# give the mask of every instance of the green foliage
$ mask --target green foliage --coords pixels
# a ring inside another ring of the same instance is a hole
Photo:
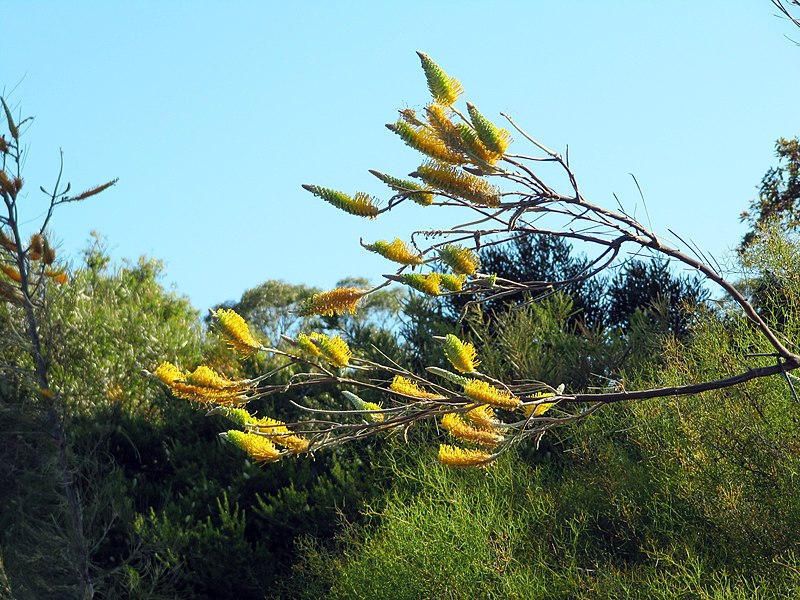
[[[657,399],[607,406],[594,417],[546,438],[539,450],[524,448],[482,471],[453,471],[434,464],[431,453],[412,436],[411,445],[394,447],[394,483],[385,496],[386,505],[369,512],[367,524],[350,526],[335,547],[306,540],[303,555],[286,590],[285,597],[456,598],[792,598],[800,594],[800,495],[795,484],[800,465],[797,429],[800,407],[783,378],[769,378],[693,397]],[[724,303],[719,310],[698,308],[685,337],[664,336],[645,313],[638,311],[624,339],[613,344],[658,343],[658,353],[628,369],[626,385],[670,386],[680,382],[712,379],[774,361],[774,357],[746,356],[772,350],[743,315]],[[567,379],[557,358],[572,364],[569,299],[556,295],[540,303],[506,310],[489,332],[483,324],[482,369],[507,376],[554,374]],[[772,235],[762,235],[743,258],[743,267],[751,280],[768,271],[778,286],[760,289],[779,335],[793,341],[800,333],[800,267],[797,240],[774,229]],[[574,353],[592,356],[591,348],[578,348]],[[551,339],[552,349],[539,340]]]
[[[749,210],[742,213],[740,220],[749,223],[751,230],[744,236],[739,249],[745,250],[755,239],[760,228],[777,223],[791,230],[796,230],[800,223],[800,138],[789,139],[779,138],[775,145],[776,155],[779,160],[779,165],[769,169],[763,178],[759,187],[759,196],[750,203]]]

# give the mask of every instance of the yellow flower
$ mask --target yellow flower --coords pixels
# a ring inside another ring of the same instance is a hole
[[[273,462],[281,458],[281,453],[274,444],[263,436],[251,433],[247,433],[236,430],[230,430],[225,435],[228,441],[243,450],[256,462]]]
[[[480,264],[478,256],[470,249],[456,244],[448,244],[439,249],[439,259],[451,268],[458,274],[474,276]]]
[[[477,352],[472,344],[468,342],[463,342],[456,336],[452,334],[448,334],[445,339],[443,348],[445,355],[456,370],[463,373],[469,373],[474,372],[476,367],[481,363],[476,360],[477,356]]]
[[[439,395],[427,392],[413,381],[397,374],[393,379],[389,389],[398,393],[421,399],[444,399],[444,396]]]
[[[467,277],[463,274],[457,276],[450,274],[441,274],[441,285],[448,290],[455,292],[462,291],[466,278]]]
[[[231,380],[222,375],[205,365],[200,365],[191,373],[187,375],[186,380],[189,384],[221,390],[232,390],[230,389],[241,390],[250,387],[249,381],[237,381]]]
[[[348,312],[354,315],[357,306],[365,294],[366,290],[352,287],[345,288],[337,288],[333,290],[313,295],[313,297],[305,302],[300,310],[300,314],[305,315],[317,314],[315,315],[331,316]]]
[[[315,343],[306,335],[301,333],[298,336],[296,341],[299,348],[300,348],[309,355],[317,357],[322,357],[322,353]]]
[[[450,434],[459,439],[487,446],[495,446],[504,438],[494,431],[476,428],[469,425],[456,413],[448,413],[443,416],[441,420],[441,424]]]
[[[451,120],[447,109],[442,104],[434,103],[426,107],[427,119],[432,129],[440,140],[452,151],[461,154],[465,154],[465,145],[458,128]]]
[[[507,130],[498,128],[481,114],[475,106],[468,102],[467,104],[468,112],[478,138],[490,151],[502,155],[506,152],[511,141],[511,136]]]
[[[442,104],[448,106],[453,105],[464,90],[458,80],[448,76],[444,70],[438,65],[426,54],[418,51],[417,53],[420,59],[430,92],[435,99]]]
[[[162,362],[155,371],[154,375],[165,384],[176,397],[196,402],[217,404],[222,405],[238,404],[245,401],[244,390],[241,386],[235,386],[219,388],[215,386],[198,385],[197,383],[190,383],[193,374],[185,373],[169,362]],[[204,379],[201,373],[200,380]]]
[[[328,202],[338,208],[353,215],[371,218],[375,218],[379,213],[379,209],[374,198],[362,192],[358,192],[352,197],[342,192],[315,185],[303,184],[302,187],[306,190]]]
[[[283,422],[267,417],[254,419],[248,423],[260,432],[271,436],[270,440],[287,449],[296,454],[299,454],[307,451],[310,443],[308,439],[292,433]]]
[[[48,270],[45,273],[46,276],[50,278],[59,285],[63,285],[67,283],[68,279],[68,275],[64,271]]]
[[[386,258],[395,262],[406,265],[419,265],[423,263],[423,258],[421,254],[411,252],[406,244],[403,240],[397,238],[390,242],[380,240],[372,244],[362,244],[366,249],[377,253]]]
[[[262,345],[251,335],[249,328],[247,324],[242,317],[232,310],[226,309],[221,309],[211,313],[216,320],[217,326],[226,339],[228,345],[242,357],[247,357],[251,356],[262,349]]]
[[[317,333],[312,333],[310,337],[315,342],[321,353],[332,366],[339,368],[343,368],[347,367],[352,356],[352,352],[346,342],[339,336],[330,337],[325,334]]]
[[[499,423],[492,408],[486,403],[466,412],[465,415],[472,423],[481,427],[488,428],[493,428]]]
[[[434,197],[430,190],[412,181],[397,178],[380,172],[375,170],[370,170],[371,173],[394,190],[410,198],[415,202],[421,205],[426,206],[432,204]]]
[[[441,444],[439,448],[438,458],[441,463],[448,466],[460,467],[486,466],[492,459],[491,455],[485,452],[477,450],[469,450],[446,444]]]
[[[438,273],[430,273],[425,275],[414,273],[406,273],[399,276],[401,282],[419,291],[429,295],[436,296],[440,294],[441,275]]]
[[[430,162],[418,167],[412,176],[419,178],[432,187],[480,206],[497,207],[500,203],[500,190],[482,178],[442,163]]]
[[[21,283],[21,277],[20,272],[16,269],[12,267],[5,265],[0,265],[0,269],[10,278],[17,283]]]
[[[520,399],[516,397],[506,390],[501,390],[482,380],[472,379],[464,386],[464,393],[469,399],[482,404],[489,404],[497,408],[512,410],[518,407],[521,403]]]
[[[527,406],[524,407],[524,412],[527,417],[534,416],[539,416],[544,414],[552,407],[558,403],[556,402],[544,402],[539,404]],[[550,392],[538,392],[529,397],[530,400],[536,400],[555,396],[555,394]]]
[[[382,405],[371,402],[367,402],[363,400],[355,394],[343,389],[342,394],[352,403],[356,410],[361,411],[378,411],[382,410]],[[364,416],[373,422],[382,422],[385,416],[381,413],[376,413],[374,414],[368,414]]]
[[[410,147],[436,160],[456,165],[460,165],[467,162],[466,157],[461,153],[455,151],[449,147],[427,127],[415,127],[403,121],[397,121],[397,123],[385,125],[389,130],[395,133]]]

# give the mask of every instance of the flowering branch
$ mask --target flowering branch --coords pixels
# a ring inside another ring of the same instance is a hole
[[[389,284],[401,284],[429,296],[470,295],[467,306],[525,292],[536,296],[595,276],[613,265],[625,247],[651,251],[685,265],[721,287],[772,347],[776,365],[754,368],[728,377],[670,387],[588,394],[571,392],[540,382],[502,382],[478,370],[477,349],[452,334],[439,340],[453,371],[430,367],[423,373],[413,373],[385,356],[380,362],[363,359],[341,339],[316,332],[284,340],[283,347],[268,347],[256,342],[242,320],[235,329],[224,324],[232,315],[215,315],[231,347],[243,356],[263,351],[302,369],[283,384],[271,384],[261,378],[235,384],[209,380],[202,384],[195,373],[184,373],[165,363],[154,374],[176,394],[228,415],[239,426],[223,435],[260,462],[317,451],[383,432],[404,431],[423,420],[436,419],[456,444],[440,445],[438,460],[452,466],[486,466],[513,444],[528,439],[538,443],[547,431],[582,419],[611,402],[694,394],[800,368],[800,356],[791,351],[737,288],[703,260],[676,249],[621,208],[614,211],[586,199],[566,157],[542,144],[505,114],[510,129],[534,147],[534,155],[510,154],[511,133],[488,120],[473,104],[467,103],[466,115],[454,107],[464,88],[426,55],[418,53],[433,99],[421,116],[411,109],[400,110],[400,119],[386,127],[427,158],[410,176],[421,183],[370,171],[394,192],[385,209],[364,192],[352,196],[321,186],[303,185],[306,190],[350,214],[372,219],[410,199],[423,207],[446,207],[469,212],[469,221],[445,230],[423,230],[413,233],[410,246],[400,238],[361,244],[364,248],[400,265],[395,273],[384,275],[384,283],[372,290],[342,288],[315,295],[299,308],[303,314],[333,315],[354,312],[366,296]],[[512,281],[481,271],[479,249],[504,244],[530,236],[546,236],[580,241],[598,248],[598,253],[577,276],[557,281]],[[352,408],[317,408],[293,401],[310,418],[280,425],[281,430],[267,431],[261,420],[242,409],[251,400],[300,388],[307,397],[318,387],[335,385]],[[554,165],[568,181],[568,192],[558,192],[544,172]],[[384,398],[386,405],[365,401],[358,394]],[[281,438],[288,434],[303,440],[287,443]]]

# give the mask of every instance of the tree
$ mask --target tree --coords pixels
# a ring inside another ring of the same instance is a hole
[[[7,401],[3,407],[3,418],[16,419],[22,433],[8,442],[7,452],[16,453],[19,462],[11,463],[12,468],[24,468],[22,476],[35,472],[39,479],[37,488],[48,500],[3,511],[12,522],[4,522],[4,533],[8,536],[11,524],[19,529],[18,535],[25,535],[24,520],[18,522],[13,519],[27,511],[28,523],[35,529],[48,529],[55,548],[32,548],[27,560],[36,560],[52,573],[62,569],[64,587],[51,588],[50,592],[62,597],[67,593],[84,599],[93,596],[93,583],[89,566],[89,548],[84,527],[83,505],[70,454],[64,422],[65,399],[53,374],[57,359],[59,341],[49,317],[52,286],[65,284],[69,275],[56,261],[56,253],[50,243],[49,225],[55,209],[62,205],[87,199],[115,185],[116,179],[74,195],[70,195],[70,184],[63,185],[61,171],[51,192],[42,190],[50,200],[44,219],[27,238],[21,227],[27,221],[19,214],[19,202],[24,184],[22,173],[25,155],[21,140],[24,128],[31,119],[15,119],[5,99],[0,98],[9,137],[0,136],[0,195],[6,210],[0,217],[0,297],[4,326],[1,331],[4,348],[0,360],[0,368],[9,379],[12,397],[25,398],[25,411]],[[6,556],[12,586],[19,595],[37,594],[35,578],[17,577],[9,564],[20,557]],[[14,473],[14,483],[21,486],[32,481]],[[46,514],[35,514],[36,508],[46,510]]]
[[[752,244],[759,230],[777,222],[792,230],[797,229],[800,225],[800,138],[790,139],[780,138],[776,143],[776,155],[779,160],[778,166],[769,169],[760,183],[758,199],[751,201],[749,210],[742,213],[740,220],[748,223],[751,228],[745,235],[740,246],[741,251]]]
[[[355,355],[342,339],[318,333],[301,334],[286,344],[267,347],[252,336],[244,320],[232,310],[215,313],[217,329],[243,357],[266,351],[304,369],[287,385],[273,385],[261,378],[231,381],[204,370],[185,372],[173,364],[163,363],[154,374],[179,397],[222,407],[239,427],[223,435],[261,462],[311,452],[389,430],[404,429],[423,420],[438,419],[453,438],[483,449],[467,449],[441,444],[438,459],[452,466],[486,465],[522,438],[538,442],[549,429],[583,419],[610,403],[696,394],[788,372],[800,367],[800,357],[785,338],[761,316],[747,297],[692,246],[686,252],[672,246],[622,208],[610,210],[585,198],[567,157],[545,146],[504,114],[509,126],[533,148],[533,155],[510,153],[511,132],[496,126],[468,101],[465,112],[455,107],[463,88],[426,54],[418,52],[433,100],[421,116],[411,109],[400,110],[400,118],[386,127],[427,158],[406,180],[374,170],[370,172],[395,192],[385,207],[363,191],[352,195],[318,185],[303,185],[307,191],[349,214],[371,219],[410,201],[426,207],[436,206],[460,213],[459,224],[444,230],[423,230],[412,233],[410,246],[400,238],[361,245],[402,266],[375,288],[342,287],[315,295],[300,308],[306,314],[329,315],[351,313],[372,293],[398,282],[429,296],[471,294],[464,310],[520,293],[541,294],[594,278],[618,263],[624,251],[655,256],[687,268],[721,289],[763,339],[766,349],[746,355],[748,366],[723,375],[661,387],[632,390],[621,388],[598,392],[568,391],[556,381],[501,381],[478,370],[477,348],[451,334],[443,338],[442,350],[455,371],[429,366],[424,373],[412,372],[386,357],[376,361]],[[513,280],[482,271],[477,252],[535,236],[582,242],[596,250],[576,274],[558,274],[550,280]],[[241,408],[252,399],[282,393],[296,386],[305,390],[337,383],[342,395],[355,409],[304,407],[311,417],[293,424],[255,416]],[[569,184],[563,193],[549,181],[554,167]],[[385,409],[376,399],[387,401]]]

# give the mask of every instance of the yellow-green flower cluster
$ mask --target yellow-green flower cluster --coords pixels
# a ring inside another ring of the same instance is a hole
[[[441,444],[439,448],[438,458],[441,463],[448,466],[459,467],[468,467],[483,466],[487,465],[492,459],[491,455],[482,451],[465,449],[450,445],[445,444]]]
[[[463,91],[461,84],[455,78],[449,77],[443,69],[438,65],[426,54],[418,51],[417,53],[421,61],[422,67],[426,77],[429,90],[436,101],[446,106],[450,106],[456,101]]]
[[[491,447],[495,446],[502,441],[503,436],[490,429],[477,428],[470,425],[456,413],[447,413],[442,417],[441,422],[442,426],[454,437],[460,440]]]
[[[415,126],[399,119],[396,123],[385,125],[389,130],[395,133],[410,147],[438,161],[456,165],[464,164],[467,160],[462,153],[449,147],[429,128],[425,126]]]
[[[495,207],[500,205],[500,190],[482,178],[452,166],[434,161],[430,161],[418,167],[412,176],[419,178],[432,187],[480,206]]]
[[[281,459],[281,453],[275,445],[270,440],[263,436],[257,434],[239,431],[240,430],[230,430],[225,434],[225,438],[239,448],[247,453],[250,458],[257,462],[273,462]]]
[[[254,418],[250,425],[262,433],[270,436],[270,440],[279,445],[296,454],[299,454],[307,451],[309,446],[309,440],[301,436],[295,434],[287,428],[285,423],[268,417],[262,417],[260,418]]]
[[[343,314],[347,312],[354,314],[359,303],[365,295],[366,290],[353,287],[344,287],[321,293],[315,294],[300,307],[299,313],[302,315],[313,315],[332,316],[336,314]]]
[[[520,399],[515,396],[508,391],[499,389],[484,381],[476,379],[471,379],[464,387],[464,393],[469,399],[482,404],[488,404],[494,407],[509,410],[515,410],[521,403]]]
[[[480,363],[477,359],[477,353],[473,345],[468,342],[463,342],[456,336],[452,334],[448,334],[445,339],[443,348],[445,355],[455,369],[462,373],[472,373]]]
[[[474,276],[480,265],[480,261],[477,255],[471,249],[455,244],[448,244],[439,249],[439,259],[451,268],[458,274]]]
[[[307,452],[309,445],[309,440],[290,431],[283,422],[266,417],[255,417],[246,410],[241,408],[230,408],[225,410],[225,415],[235,423],[239,428],[252,430],[268,435],[268,441],[279,445],[296,454]]]
[[[428,274],[406,273],[399,276],[400,281],[406,285],[426,294],[433,296],[438,296],[441,292],[441,274],[433,272]]]
[[[459,275],[447,274],[441,274],[441,286],[449,291],[458,292],[463,290],[463,286],[466,280],[466,276],[463,274]]]
[[[426,107],[427,119],[430,126],[440,140],[450,149],[464,156],[464,162],[471,162],[479,166],[494,165],[502,156],[491,151],[481,142],[475,130],[465,123],[454,124],[451,119],[452,113],[444,106],[436,102]]]
[[[371,402],[366,402],[355,394],[346,390],[341,393],[352,403],[356,410],[361,411],[378,411],[382,410],[382,405]],[[384,419],[384,414],[377,412],[376,413],[364,415],[372,422],[382,422]]]
[[[253,387],[250,381],[235,381],[228,379],[209,368],[201,365],[192,373],[184,372],[172,363],[162,362],[155,370],[154,375],[177,397],[196,402],[226,406],[240,404],[246,401],[246,392]]]
[[[466,412],[465,415],[472,423],[480,427],[489,428],[495,427],[499,422],[492,408],[487,404],[483,404],[472,409]]]
[[[379,213],[379,209],[374,198],[362,192],[358,192],[353,197],[342,192],[315,185],[303,184],[303,188],[333,205],[338,208],[353,215],[371,218],[375,218]]]
[[[340,336],[329,337],[328,335],[314,332],[309,336],[302,334],[299,335],[296,341],[299,347],[307,353],[313,356],[322,357],[333,366],[337,368],[343,368],[347,367],[352,356],[352,352],[347,343]]]
[[[408,396],[421,399],[429,399],[433,400],[444,399],[444,396],[435,394],[428,392],[411,380],[397,374],[393,379],[389,389],[395,392]]]
[[[498,128],[490,121],[483,116],[474,105],[468,102],[467,106],[470,117],[476,133],[483,145],[491,151],[500,155],[505,154],[511,141],[511,136],[507,130]]]
[[[395,191],[405,195],[420,205],[426,206],[433,203],[434,197],[430,190],[412,181],[397,178],[380,172],[375,170],[369,172],[386,184]]]
[[[541,402],[543,403],[523,407],[524,412],[527,417],[543,415],[551,408],[557,404],[557,402]],[[527,400],[537,400],[555,396],[555,394],[551,392],[538,392],[530,396]]]
[[[412,252],[403,240],[397,238],[390,242],[382,240],[377,241],[373,244],[362,244],[364,248],[395,262],[405,265],[419,265],[424,262],[422,254]]]
[[[243,357],[247,357],[251,356],[262,349],[262,345],[251,335],[249,328],[247,324],[242,317],[232,310],[226,309],[220,309],[212,313],[218,329],[226,339],[229,346],[238,354]]]

